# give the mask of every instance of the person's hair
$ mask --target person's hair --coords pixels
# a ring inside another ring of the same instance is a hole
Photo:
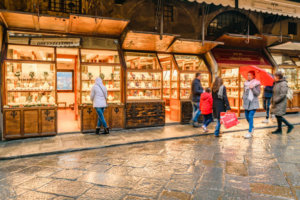
[[[213,85],[212,90],[213,92],[217,92],[222,85],[223,85],[223,79],[220,77],[216,77],[214,82]]]
[[[199,72],[198,71],[195,75],[195,79],[196,78],[202,74]]]
[[[280,71],[279,71],[275,73],[275,77],[276,76],[280,79],[284,78],[283,77],[283,73]]]
[[[211,91],[211,90],[208,86],[205,90],[205,92],[210,93]]]
[[[255,79],[255,71],[249,71],[248,73],[252,74]]]

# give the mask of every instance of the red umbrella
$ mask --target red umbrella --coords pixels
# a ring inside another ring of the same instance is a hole
[[[255,79],[259,80],[260,81],[262,85],[267,86],[273,86],[274,79],[273,78],[270,74],[266,71],[265,70],[253,65],[249,65],[251,66],[241,66],[240,69],[240,73],[246,80],[247,78],[249,70],[250,71],[254,71],[255,73]]]

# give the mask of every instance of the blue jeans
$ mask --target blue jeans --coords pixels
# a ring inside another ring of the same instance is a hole
[[[95,108],[98,115],[98,119],[97,126],[99,129],[101,126],[102,124],[104,128],[107,128],[107,124],[104,117],[104,112],[105,108]]]
[[[204,119],[203,125],[206,127],[213,121],[213,117],[212,114],[206,114],[208,115],[203,115]]]
[[[257,110],[245,110],[245,115],[247,122],[248,120],[249,126],[249,132],[252,132],[253,128],[253,121],[254,115],[256,111]]]
[[[197,122],[200,115],[201,115],[201,110],[200,112],[199,105],[201,103],[197,102],[199,103],[193,102],[192,101],[193,109],[193,120],[192,118],[193,122]]]
[[[269,119],[270,108],[271,98],[264,98],[263,101],[264,108],[266,111],[266,119]]]
[[[217,136],[219,136],[221,125],[220,119],[217,119],[215,130],[214,134]]]

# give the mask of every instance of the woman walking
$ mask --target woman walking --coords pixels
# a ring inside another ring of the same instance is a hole
[[[272,106],[272,110],[273,114],[275,114],[277,121],[278,125],[277,130],[273,131],[272,134],[282,134],[282,122],[283,122],[288,126],[287,133],[290,133],[294,127],[294,126],[287,121],[283,116],[286,113],[287,99],[288,86],[287,82],[283,76],[282,72],[276,72],[275,75],[275,83],[273,89]]]
[[[245,136],[243,136],[247,139],[251,138],[253,134],[254,130],[253,121],[256,110],[259,108],[259,101],[258,97],[260,94],[261,88],[260,90],[261,85],[260,81],[256,80],[255,77],[255,72],[253,71],[249,71],[248,74],[248,79],[244,84],[243,102],[243,106],[245,110],[245,116],[247,121],[249,125],[248,134],[247,132]]]
[[[93,103],[93,107],[94,107],[98,115],[98,120],[96,130],[96,134],[100,134],[100,131],[102,124],[104,128],[104,130],[103,134],[109,134],[109,129],[105,120],[104,115],[104,111],[107,106],[107,90],[105,86],[103,85],[102,80],[100,77],[97,77],[94,85],[92,88],[90,97]]]
[[[231,109],[229,103],[227,96],[226,88],[223,84],[223,82],[222,78],[218,77],[216,77],[215,81],[214,81],[212,89],[213,105],[213,113],[215,118],[217,118],[217,122],[214,134],[217,137],[219,137],[221,125],[220,120],[220,113],[222,112],[226,112],[226,111]]]

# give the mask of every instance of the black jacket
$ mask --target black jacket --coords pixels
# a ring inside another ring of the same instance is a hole
[[[273,94],[273,86],[267,86],[265,87],[264,88],[264,95],[263,93],[264,97],[265,98],[271,98]]]
[[[226,87],[224,87],[223,94],[223,99],[220,99],[218,96],[218,91],[216,92],[212,92],[213,102],[213,113],[215,118],[220,119],[220,113],[222,112],[226,112],[226,111],[231,109],[229,103],[227,96]]]
[[[192,101],[195,102],[199,103],[200,101],[200,97],[203,92],[203,88],[199,79],[195,78],[192,83]]]

